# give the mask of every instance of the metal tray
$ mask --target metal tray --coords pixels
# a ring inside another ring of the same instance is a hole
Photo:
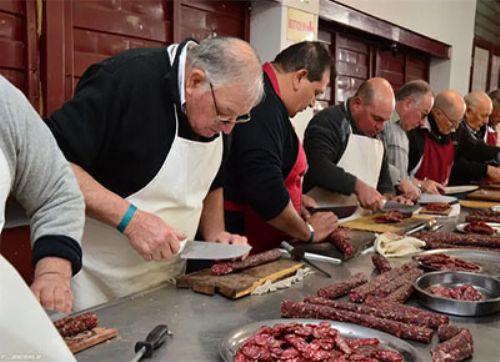
[[[478,316],[496,313],[500,311],[500,281],[495,278],[475,273],[441,271],[443,272],[433,272],[425,274],[417,279],[414,284],[418,302],[428,308],[441,312],[454,315],[465,316]],[[447,287],[454,287],[462,285],[467,283],[471,284],[485,296],[485,300],[481,301],[463,301],[440,297],[433,295],[425,290],[432,285],[440,284]]]
[[[416,349],[408,343],[398,338],[383,332],[349,323],[326,321],[334,328],[340,331],[342,337],[355,338],[378,338],[380,341],[379,347],[383,348],[395,350],[401,353],[405,358],[405,362],[423,362]],[[256,322],[249,324],[234,330],[224,337],[219,346],[219,352],[223,360],[227,362],[233,362],[237,351],[244,342],[264,325],[271,326],[277,324],[288,323],[318,324],[326,320],[308,319],[275,319]]]
[[[455,257],[469,261],[479,265],[481,269],[476,273],[484,274],[498,278],[500,277],[500,252],[475,250],[473,249],[431,249],[433,250],[424,251],[413,255],[416,256],[421,256],[441,253],[449,255],[451,257]],[[424,263],[417,261],[419,265],[428,270],[437,270]]]

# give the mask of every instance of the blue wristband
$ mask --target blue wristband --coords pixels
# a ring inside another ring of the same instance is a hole
[[[130,222],[137,208],[135,205],[131,204],[130,205],[120,222],[117,227],[118,230],[123,233],[126,228]]]

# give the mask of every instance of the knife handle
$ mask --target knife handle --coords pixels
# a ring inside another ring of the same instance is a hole
[[[144,347],[145,349],[144,357],[150,358],[155,350],[159,348],[165,341],[168,333],[169,333],[168,326],[164,324],[156,326],[147,336],[145,341],[140,341],[135,344],[135,352],[137,353],[140,349]]]

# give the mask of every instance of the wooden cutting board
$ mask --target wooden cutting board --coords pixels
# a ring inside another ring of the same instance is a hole
[[[115,329],[111,328],[96,327],[90,331],[86,331],[72,337],[65,337],[64,339],[66,343],[70,349],[73,353],[77,353],[90,347],[108,340],[117,336],[119,332]]]
[[[473,208],[489,208],[493,206],[500,206],[500,203],[496,202],[483,201],[465,200],[459,200],[460,204],[462,207]]]
[[[380,233],[388,232],[392,232],[396,233],[403,232],[407,231],[417,226],[423,222],[431,217],[424,215],[414,215],[401,221],[397,223],[393,223],[389,224],[379,223],[375,222],[375,218],[382,214],[373,214],[365,216],[345,222],[339,224],[343,226],[351,229],[362,230]]]
[[[467,198],[480,200],[493,201],[500,202],[500,190],[492,189],[479,189],[467,195]]]
[[[190,288],[197,292],[212,295],[216,292],[233,299],[237,299],[249,294],[259,286],[263,284],[268,280],[273,282],[294,274],[299,269],[303,266],[303,263],[294,261],[287,259],[279,259],[279,260],[241,271],[241,272],[218,276],[212,275],[210,269],[204,269],[200,271],[188,274],[177,278],[177,287],[184,288]]]

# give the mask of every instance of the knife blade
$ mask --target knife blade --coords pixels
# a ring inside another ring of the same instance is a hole
[[[412,213],[421,207],[418,204],[414,205],[407,205],[403,204],[393,201],[386,201],[383,205],[381,209],[381,211],[385,212],[394,211],[399,211],[402,213]]]
[[[305,256],[304,250],[301,248],[294,247],[287,242],[286,241],[282,241],[280,245],[280,246],[288,252],[293,260],[299,261],[303,261],[304,262],[323,274],[324,275],[329,278],[331,278],[331,274],[330,274],[320,267],[314,263],[313,263],[306,257]]]
[[[217,243],[211,242],[186,240],[188,241],[181,242],[186,244],[180,253],[181,259],[191,259],[214,260],[220,260],[238,258],[248,253],[253,248],[249,245],[241,245]]]

